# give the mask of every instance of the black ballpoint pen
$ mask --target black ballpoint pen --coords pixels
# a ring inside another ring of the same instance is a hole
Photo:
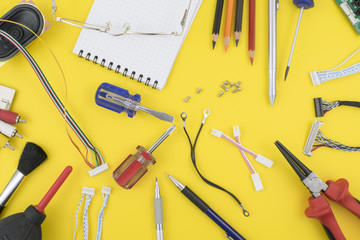
[[[208,216],[219,226],[224,230],[226,234],[225,235],[231,240],[247,240],[235,230],[226,222],[214,211],[198,196],[194,193],[191,189],[184,185],[173,177],[168,174],[167,174],[170,179],[183,194],[194,204],[202,211]]]

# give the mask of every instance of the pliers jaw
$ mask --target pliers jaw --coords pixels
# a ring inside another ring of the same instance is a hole
[[[304,164],[298,159],[283,145],[278,141],[276,141],[275,144],[279,150],[283,155],[293,169],[300,178],[303,183],[309,190],[312,195],[316,198],[320,197],[321,195],[321,191],[325,192],[328,188],[327,184],[322,181],[319,177]]]
[[[303,180],[302,181],[307,188],[308,188],[310,192],[314,197],[315,198],[317,198],[321,196],[321,191],[326,192],[327,188],[328,190],[328,185],[321,180],[314,172],[312,172]]]

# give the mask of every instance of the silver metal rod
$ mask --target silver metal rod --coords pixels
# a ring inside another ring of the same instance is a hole
[[[175,130],[176,126],[174,125],[172,125],[156,142],[151,146],[147,152],[150,154],[152,154],[152,153],[166,138]]]
[[[269,0],[269,97],[271,105],[272,106],[273,106],[275,101],[276,95],[276,82],[277,60],[277,12],[279,3],[278,0]]]
[[[13,194],[23,179],[24,179],[25,175],[23,175],[20,171],[16,170],[16,171],[3,191],[0,195],[0,206],[3,206],[3,208]]]

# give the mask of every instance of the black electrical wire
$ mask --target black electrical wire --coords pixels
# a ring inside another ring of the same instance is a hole
[[[202,122],[197,134],[193,145],[189,135],[184,124],[183,128],[186,135],[188,139],[190,145],[191,151],[191,159],[195,169],[203,181],[209,185],[222,191],[226,193],[232,197],[240,206],[243,210],[243,211],[244,216],[248,217],[250,214],[244,207],[241,202],[234,194],[222,187],[212,182],[203,176],[199,170],[197,166],[195,152],[197,142],[202,129],[204,124],[204,122]],[[183,121],[185,122],[184,118]]]

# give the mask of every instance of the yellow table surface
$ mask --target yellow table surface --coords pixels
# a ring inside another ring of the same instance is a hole
[[[102,153],[109,166],[109,170],[93,178],[89,177],[87,167],[67,136],[64,122],[24,57],[18,54],[0,69],[0,84],[16,89],[16,95],[11,109],[19,113],[29,123],[17,125],[24,138],[10,139],[15,151],[0,149],[0,189],[4,188],[17,166],[22,149],[27,141],[36,142],[48,153],[48,160],[25,179],[3,212],[1,218],[22,211],[30,204],[37,204],[66,165],[73,165],[73,172],[46,209],[47,218],[42,226],[44,239],[58,240],[71,239],[74,230],[76,210],[83,186],[96,188],[96,192],[89,209],[89,239],[96,239],[97,216],[102,204],[101,188],[108,185],[112,190],[104,216],[102,239],[156,239],[153,204],[155,178],[158,178],[163,200],[165,239],[225,239],[224,232],[180,193],[164,173],[167,172],[186,184],[247,239],[327,239],[324,230],[316,219],[308,219],[304,214],[310,194],[273,144],[278,139],[324,180],[336,180],[343,177],[349,180],[352,194],[360,197],[359,153],[350,153],[327,148],[318,149],[311,158],[303,155],[302,151],[312,124],[315,119],[313,97],[322,97],[326,100],[359,100],[359,74],[339,79],[314,87],[309,76],[310,71],[328,69],[336,65],[357,49],[359,36],[334,1],[316,1],[316,7],[304,12],[290,74],[286,83],[283,79],[299,11],[290,1],[281,1],[278,16],[278,92],[274,108],[270,106],[268,95],[268,1],[258,1],[256,15],[256,49],[254,66],[250,65],[248,53],[248,0],[244,5],[243,32],[237,49],[233,37],[228,52],[224,53],[223,40],[224,14],[222,23],[221,36],[214,51],[212,50],[211,36],[216,0],[204,1],[183,45],[164,90],[156,91],[79,58],[72,51],[81,29],[51,20],[51,0],[39,0],[35,2],[53,26],[41,36],[57,57],[65,73],[68,87],[67,107],[76,121],[92,142]],[[139,145],[149,147],[171,125],[142,112],[132,118],[98,107],[94,101],[95,90],[104,81],[142,95],[142,105],[176,116],[177,130],[154,152],[157,162],[132,190],[124,190],[112,179],[112,171]],[[358,146],[360,110],[341,106],[327,114],[322,120],[326,124],[322,129],[325,136],[351,146]],[[229,143],[210,134],[212,128],[220,129],[232,137],[232,125],[240,125],[243,145],[275,161],[273,168],[269,169],[250,159],[262,179],[264,190],[255,192],[249,172],[238,150]],[[182,128],[181,112],[188,112],[187,127],[190,135],[194,139],[206,108],[212,109],[196,148],[198,165],[205,176],[231,191],[241,200],[251,216],[247,218],[242,215],[242,210],[231,197],[205,184],[196,173],[191,163],[189,146]],[[38,62],[61,99],[65,99],[65,88],[53,59],[41,42],[37,40],[27,48]],[[347,239],[360,239],[359,219],[338,205],[330,204]],[[67,1],[58,1],[58,16],[85,20],[93,1]],[[225,79],[234,82],[241,81],[242,92],[235,94],[227,93],[219,99],[220,85]],[[0,1],[0,15],[4,14],[17,4],[18,0]],[[77,239],[82,239],[82,211],[80,211]],[[356,55],[347,66],[360,60]],[[199,86],[204,90],[198,95],[194,94]],[[187,96],[192,96],[188,104],[182,100]]]

